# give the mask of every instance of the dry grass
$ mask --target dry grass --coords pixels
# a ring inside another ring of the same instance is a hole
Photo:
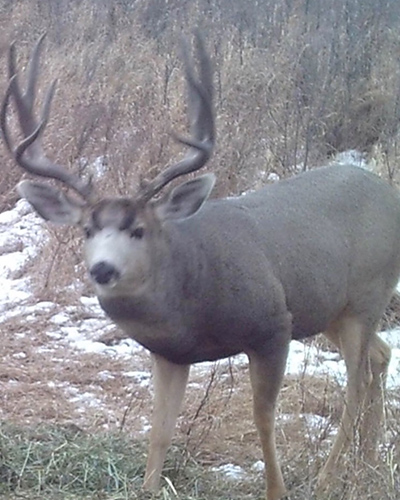
[[[60,497],[75,498],[134,499],[151,498],[140,491],[145,459],[145,452],[142,441],[137,441],[124,432],[114,431],[90,433],[74,425],[48,424],[30,427],[20,427],[8,424],[1,426],[0,445],[2,452],[2,490],[6,498],[12,498],[13,493],[20,498],[34,499],[39,496],[47,500]],[[212,498],[221,499],[257,498],[262,495],[263,483],[261,474],[250,472],[257,446],[254,432],[248,430],[249,421],[245,406],[232,405],[232,411],[221,414],[209,413],[195,422],[196,434],[202,433],[201,444],[202,451],[195,453],[185,440],[185,426],[181,427],[176,443],[170,451],[164,472],[163,488],[157,498],[206,499]],[[296,418],[288,421],[279,420],[279,438],[284,474],[287,479],[291,500],[310,500],[313,496],[315,474],[328,450],[326,439],[331,429],[327,426],[317,430],[313,427],[309,427],[304,419]],[[387,451],[382,452],[383,463],[377,469],[363,468],[361,473],[354,457],[350,459],[351,455],[341,464],[343,468],[340,478],[325,499],[397,499],[396,466],[398,458],[394,452]],[[210,470],[210,466],[228,462],[241,465],[248,473],[245,480],[228,481]],[[220,426],[211,431],[211,439],[203,437],[208,433],[210,419],[221,418]]]

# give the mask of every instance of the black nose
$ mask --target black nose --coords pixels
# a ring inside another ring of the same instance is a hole
[[[102,261],[94,265],[90,270],[90,274],[93,280],[99,284],[108,284],[112,280],[117,280],[120,275],[119,271],[112,265],[106,262]]]

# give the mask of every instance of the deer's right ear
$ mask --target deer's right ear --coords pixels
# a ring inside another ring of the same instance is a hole
[[[17,187],[19,194],[29,202],[37,213],[43,218],[54,223],[59,224],[77,225],[80,221],[82,217],[82,207],[67,198],[63,192],[56,188],[46,184],[27,181],[22,181]]]

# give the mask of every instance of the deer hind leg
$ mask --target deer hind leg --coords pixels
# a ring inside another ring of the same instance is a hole
[[[327,461],[319,477],[318,488],[322,489],[326,486],[336,467],[341,455],[349,446],[358,435],[362,445],[360,451],[376,449],[376,441],[378,437],[379,422],[382,416],[382,383],[386,377],[387,368],[390,357],[390,348],[375,334],[375,326],[366,325],[364,321],[354,317],[345,317],[336,322],[325,334],[340,350],[346,364],[348,380],[345,403],[340,426],[335,442]],[[369,428],[373,418],[377,419],[372,425],[376,430],[373,434]]]
[[[287,355],[287,345],[282,348],[275,351],[272,355],[264,356],[259,353],[248,353],[249,359],[250,375],[253,394],[254,419],[260,438],[263,453],[266,472],[267,500],[276,500],[280,499],[284,496],[286,491],[282,475],[278,461],[275,442],[275,410],[277,397],[280,389],[284,373]]]
[[[177,419],[182,403],[187,383],[190,365],[178,365],[170,362],[160,356],[152,354],[153,365],[152,369],[153,373],[154,397],[152,424],[150,435],[150,440],[149,451],[143,487],[146,490],[154,492],[158,490],[162,470],[166,454],[169,446],[171,442]]]
[[[384,411],[384,392],[386,383],[388,368],[391,356],[391,348],[375,333],[371,340],[369,352],[372,377],[366,396],[363,415],[360,432],[361,448],[363,459],[372,465],[376,461],[377,457],[378,443]]]

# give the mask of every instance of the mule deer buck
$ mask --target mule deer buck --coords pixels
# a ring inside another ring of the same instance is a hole
[[[55,187],[40,182],[22,181],[18,190],[44,219],[60,224],[78,225],[83,229],[86,265],[102,308],[122,330],[152,352],[155,393],[152,427],[144,487],[152,492],[158,489],[163,464],[183,398],[191,364],[228,357],[242,352],[247,353],[253,394],[255,423],[259,432],[266,469],[267,500],[277,500],[285,495],[285,488],[277,457],[274,434],[275,407],[283,376],[290,341],[322,333],[340,349],[345,360],[348,376],[346,402],[336,441],[320,477],[320,487],[327,486],[340,457],[349,446],[357,428],[361,432],[363,457],[374,461],[378,436],[378,422],[382,416],[382,393],[391,350],[376,334],[378,323],[397,283],[400,272],[400,202],[397,192],[373,174],[356,167],[334,165],[313,170],[237,198],[207,200],[214,184],[214,176],[209,174],[188,180],[159,197],[155,196],[174,179],[202,168],[210,158],[214,145],[213,83],[211,65],[202,40],[197,36],[194,60],[185,46],[183,52],[192,138],[177,138],[189,149],[186,156],[137,189],[133,196],[96,199],[92,185],[46,157],[41,146],[41,136],[48,120],[54,85],[48,90],[40,120],[34,118],[33,107],[42,37],[34,48],[28,71],[27,91],[23,93],[16,72],[14,48],[10,49],[9,65],[10,81],[1,108],[1,127],[5,144],[19,165],[29,173],[55,179],[79,196],[74,198]],[[7,117],[11,99],[15,105],[24,138],[17,147],[13,148]]]

